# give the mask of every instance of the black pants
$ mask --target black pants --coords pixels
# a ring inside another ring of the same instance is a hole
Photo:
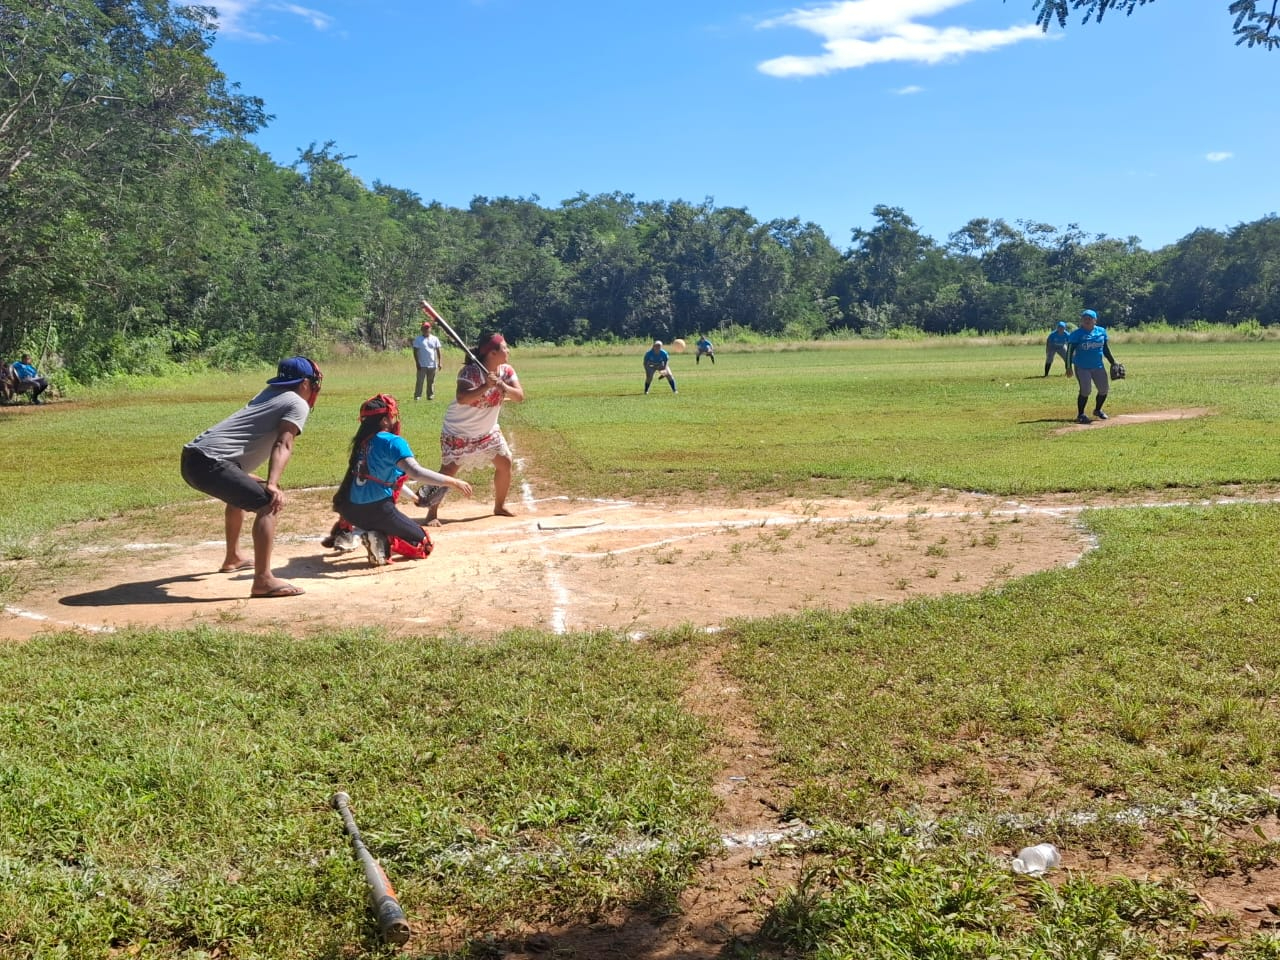
[[[339,515],[353,525],[361,529],[381,532],[401,539],[415,545],[420,544],[426,536],[422,526],[401,512],[395,505],[391,496],[373,503],[359,504],[347,502],[340,505]]]

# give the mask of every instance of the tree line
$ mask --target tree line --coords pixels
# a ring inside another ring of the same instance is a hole
[[[28,351],[82,381],[193,362],[230,366],[300,352],[400,348],[417,327],[416,299],[426,296],[466,335],[498,327],[514,342],[566,343],[730,333],[803,339],[913,331],[932,333],[1039,331],[1089,305],[1110,325],[1280,322],[1280,223],[1274,214],[1229,230],[1199,229],[1164,249],[1040,223],[975,218],[940,242],[923,234],[901,207],[877,205],[872,228],[855,230],[841,249],[817,226],[794,218],[759,222],[744,209],[684,201],[642,201],[627,193],[575,196],[550,207],[536,198],[476,197],[466,209],[443,206],[379,181],[368,187],[350,172],[333,143],[308,146],[289,167],[277,164],[247,140],[269,120],[259,99],[239,93],[209,57],[215,26],[206,7],[172,7],[164,0],[5,0],[0,18],[0,360]]]

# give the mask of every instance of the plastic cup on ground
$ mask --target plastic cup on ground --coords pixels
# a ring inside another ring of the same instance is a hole
[[[1035,876],[1043,874],[1058,867],[1060,863],[1060,855],[1058,850],[1052,843],[1041,843],[1033,846],[1025,847],[1019,851],[1012,861],[1012,867],[1015,873]]]

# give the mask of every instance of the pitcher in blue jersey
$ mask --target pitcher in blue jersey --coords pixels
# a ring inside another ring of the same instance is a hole
[[[1079,327],[1068,335],[1068,371],[1074,370],[1079,387],[1076,423],[1087,424],[1093,422],[1084,412],[1092,389],[1096,387],[1097,393],[1092,417],[1104,420],[1108,418],[1102,409],[1109,392],[1109,380],[1104,359],[1112,364],[1117,362],[1110,351],[1106,329],[1098,325],[1096,312],[1088,308],[1081,313]]]

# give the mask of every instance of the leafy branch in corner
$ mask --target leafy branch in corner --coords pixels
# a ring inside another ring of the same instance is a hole
[[[1270,11],[1258,8],[1267,6],[1267,0],[1232,0],[1228,6],[1228,14],[1235,17],[1233,30],[1237,38],[1237,45],[1258,46],[1271,50],[1280,45],[1280,0],[1270,0]],[[1060,28],[1065,28],[1068,15],[1073,10],[1085,12],[1081,23],[1100,22],[1109,10],[1121,10],[1128,16],[1138,7],[1147,5],[1155,0],[1034,0],[1037,22],[1046,32],[1055,21]]]

